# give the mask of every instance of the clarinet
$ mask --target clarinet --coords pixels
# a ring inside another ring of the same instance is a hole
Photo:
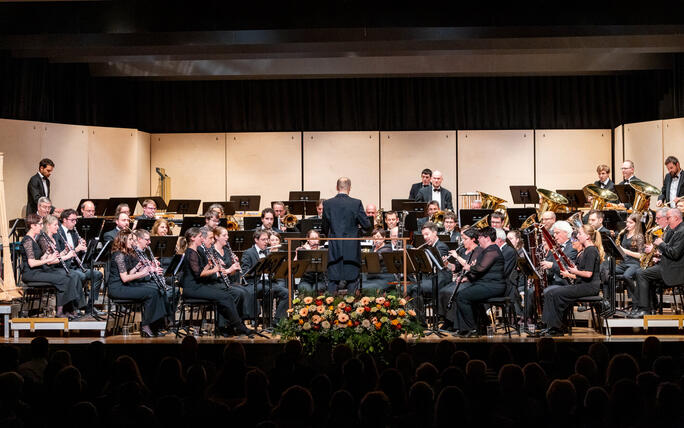
[[[203,246],[207,254],[207,258],[215,265],[219,267],[218,273],[224,284],[227,289],[231,287],[229,278],[227,276],[223,271],[224,264],[215,249],[212,247],[206,248],[208,247]]]
[[[51,239],[45,232],[41,231],[40,233],[44,238],[49,248],[49,252],[52,253],[56,253],[57,257],[57,258],[64,269],[67,275],[70,275],[70,272],[64,260],[54,244]]]
[[[166,291],[166,283],[163,277],[160,277],[155,271],[157,267],[150,261],[142,250],[137,247],[133,247],[135,252],[143,266],[148,267],[150,271],[149,275],[152,279],[157,287],[160,295],[164,295]]]
[[[455,300],[456,300],[457,293],[460,287],[460,285],[467,272],[466,270],[462,268],[461,273],[460,271],[455,281],[456,285],[447,305],[447,309],[451,309]],[[474,250],[469,254],[467,262],[470,263]]]
[[[67,239],[64,239],[65,244],[66,248],[70,251],[74,251],[74,256],[76,263],[81,270],[81,271],[85,273],[87,271],[83,265],[82,262],[76,253],[75,254],[74,248],[69,243]],[[80,242],[80,237],[76,231],[77,240]]]
[[[233,263],[238,263],[239,266],[239,260],[236,254],[233,252],[229,242],[226,242],[226,244],[227,250],[224,249],[224,251],[228,251],[230,252]],[[247,285],[247,281],[244,278],[242,274],[242,270],[240,266],[238,269],[240,280],[240,284],[243,285]]]

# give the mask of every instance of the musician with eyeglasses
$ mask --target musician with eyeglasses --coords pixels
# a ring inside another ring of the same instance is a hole
[[[566,221],[556,221],[553,226],[552,231],[552,238],[560,247],[563,253],[574,263],[577,257],[578,252],[573,246],[570,238],[572,234],[573,230],[570,224]],[[549,277],[549,284],[560,285],[567,285],[568,283],[567,279],[561,276],[560,268],[551,251],[548,251],[546,259],[540,263]]]
[[[667,211],[666,218],[669,230],[663,237],[654,240],[652,246],[658,249],[661,255],[660,262],[652,266],[638,272],[636,276],[637,284],[633,301],[634,311],[630,314],[630,318],[642,318],[650,309],[650,298],[652,289],[658,281],[662,281],[666,286],[681,285],[684,281],[684,225],[682,225],[682,214],[677,208],[672,208]],[[648,244],[645,251],[652,250]]]
[[[489,220],[489,224],[492,228],[497,229],[503,229],[503,226],[505,218],[505,214],[501,213],[502,212],[495,211],[490,214]]]
[[[27,232],[21,241],[21,266],[22,278],[23,282],[35,281],[52,283],[57,290],[56,299],[56,317],[60,318],[76,316],[73,306],[78,303],[80,296],[78,291],[80,286],[79,277],[69,274],[60,260],[67,261],[74,253],[60,254],[56,251],[52,251],[50,244],[41,232],[50,233],[55,233],[58,227],[56,218],[51,216],[54,220],[52,224],[44,229],[43,218],[33,213],[26,216],[25,221]],[[67,311],[63,311],[66,305]]]
[[[452,195],[450,191],[442,187],[443,177],[441,171],[436,170],[432,172],[431,182],[431,186],[421,188],[415,199],[416,202],[423,202],[436,201],[440,210],[453,210]]]
[[[684,198],[684,181],[681,176],[682,171],[678,159],[674,156],[668,156],[665,160],[665,165],[668,171],[664,178],[661,193],[658,197],[658,200],[655,205],[659,207],[665,206],[675,208],[677,207],[677,203]]]
[[[145,199],[142,204],[143,210],[143,214],[140,215],[135,219],[140,220],[156,220],[156,211],[157,207],[155,201],[151,199]]]
[[[457,228],[457,218],[454,212],[449,211],[444,214],[443,225],[444,223],[444,230],[443,234],[449,235],[449,242],[460,242],[461,236]]]
[[[85,200],[81,205],[80,208],[82,217],[85,218],[91,218],[95,217],[95,206],[93,202],[89,200]]]
[[[630,201],[634,200],[635,192],[629,185],[630,182],[638,179],[634,174],[635,169],[635,165],[633,161],[629,160],[625,160],[621,165],[621,169],[623,180],[618,184],[625,185],[625,193]],[[632,207],[631,202],[627,202],[619,204],[628,209]]]
[[[542,320],[548,328],[542,330],[542,334],[548,336],[558,336],[563,335],[565,326],[563,321],[564,315],[569,305],[579,298],[598,295],[601,283],[599,275],[600,265],[604,258],[601,234],[590,225],[583,225],[577,232],[575,240],[579,253],[573,267],[566,266],[561,273],[562,277],[572,281],[572,285],[551,285],[544,290],[544,304],[542,316]]]
[[[94,304],[98,297],[103,279],[103,275],[101,271],[96,269],[86,269],[82,263],[78,263],[83,257],[87,248],[87,244],[79,235],[75,227],[78,218],[75,210],[71,209],[65,209],[59,217],[61,224],[57,233],[54,237],[59,251],[74,250],[76,256],[69,260],[67,264],[72,274],[78,276],[82,286],[92,278],[92,282],[88,299],[85,309],[89,312],[92,307],[92,314],[97,315],[104,315],[104,313],[94,308]],[[84,269],[80,269],[82,265]]]

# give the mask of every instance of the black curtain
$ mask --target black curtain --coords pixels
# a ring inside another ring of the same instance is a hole
[[[40,60],[27,60],[7,57],[0,58],[0,117],[6,118],[89,125],[136,128],[148,132],[225,132],[474,129],[613,128],[619,124],[677,117],[684,115],[684,55],[676,55],[671,69],[601,76],[389,78],[283,80],[191,81],[158,81],[122,78],[96,78],[91,76],[87,66],[78,64],[53,64]]]

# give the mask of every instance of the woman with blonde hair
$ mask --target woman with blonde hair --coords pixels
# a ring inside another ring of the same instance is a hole
[[[151,236],[166,236],[170,235],[170,226],[168,220],[163,218],[159,218],[161,219],[156,220],[151,230]]]
[[[625,254],[624,259],[616,267],[615,274],[624,276],[626,287],[631,298],[633,294],[635,286],[635,279],[636,275],[641,269],[640,262],[640,258],[643,254],[644,250],[645,241],[641,223],[641,215],[637,213],[633,213],[627,218],[625,228],[620,234],[620,244]]]
[[[578,255],[575,267],[566,267],[566,271],[561,271],[561,275],[570,280],[575,280],[569,285],[555,285],[547,287],[544,292],[544,305],[542,320],[548,327],[541,333],[551,336],[564,335],[564,314],[570,305],[579,298],[598,295],[600,288],[600,265],[604,258],[601,234],[590,225],[584,225],[573,234],[572,240],[581,244],[581,250]]]

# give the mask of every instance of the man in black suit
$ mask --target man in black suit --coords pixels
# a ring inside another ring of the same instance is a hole
[[[243,274],[247,274],[261,259],[266,257],[269,253],[268,247],[269,241],[269,232],[262,230],[256,230],[253,235],[254,241],[254,245],[242,253],[241,262],[241,270]],[[257,290],[254,294],[253,277],[248,280],[247,290],[248,292],[244,300],[243,313],[246,318],[254,318],[257,314],[254,313],[254,300],[263,295],[264,287],[260,278],[257,279]],[[276,306],[275,319],[276,324],[281,319],[285,317],[288,305],[288,288],[279,285],[274,280],[272,283],[272,293],[277,302]],[[268,283],[268,278],[264,275],[263,279]]]
[[[433,172],[431,180],[431,186],[421,188],[414,201],[421,202],[427,202],[435,200],[438,202],[441,210],[447,210],[445,209],[453,210],[452,193],[441,186],[443,179],[442,173],[437,170]]]
[[[307,217],[307,219],[322,219],[323,207],[323,203],[326,199],[318,199],[316,207],[317,213],[316,215]]]
[[[626,185],[625,189],[625,193],[628,197],[629,201],[623,204],[625,208],[631,208],[635,193],[633,189],[628,184],[633,180],[638,180],[634,174],[635,164],[630,160],[625,160],[622,165],[621,168],[623,179],[619,184],[622,185]]]
[[[421,323],[425,323],[425,310],[423,300],[423,295],[432,296],[433,287],[432,282],[433,278],[433,274],[423,274],[420,284],[414,283],[409,286],[407,292],[414,301],[418,319]],[[438,229],[435,223],[428,221],[422,226],[421,233],[425,242],[426,246],[433,247],[438,251],[440,258],[447,256],[449,251],[448,247],[444,242],[440,241],[437,233]],[[443,269],[438,271],[437,276],[437,284],[438,290],[446,286],[451,282],[452,276],[452,272],[448,269]]]
[[[429,187],[431,181],[432,175],[432,171],[426,167],[421,173],[421,182],[415,183],[411,187],[408,199],[415,200],[419,192],[422,188]]]
[[[287,215],[287,211],[284,202],[280,201],[272,202],[272,208],[275,214],[275,218],[274,229],[280,232],[299,232],[299,228],[295,225],[294,227],[288,227],[283,221],[284,217]]]
[[[610,167],[604,164],[597,166],[598,180],[593,183],[602,189],[606,189],[615,192],[615,186],[610,177]]]
[[[608,234],[608,236],[613,236],[613,232],[605,227],[603,223],[605,215],[602,211],[598,210],[590,210],[588,214],[588,218],[587,223],[602,234]]]
[[[508,244],[506,238],[506,231],[501,228],[496,228],[496,239],[495,243],[499,246],[504,258],[504,277],[507,279],[515,267],[517,262],[517,251]]]
[[[437,211],[439,211],[439,205],[438,201],[430,201],[426,207],[426,216],[417,219],[417,231],[422,231],[423,226],[424,226]]]
[[[668,156],[665,161],[665,165],[669,173],[664,177],[663,186],[656,205],[659,207],[664,206],[675,208],[678,201],[684,197],[684,180],[682,180],[680,164],[677,158],[673,156]]]
[[[130,225],[130,220],[128,214],[123,213],[119,213],[115,220],[116,227],[108,232],[104,233],[103,238],[103,242],[105,243],[109,241],[113,241],[116,237],[119,232],[124,229],[128,229]]]
[[[646,245],[645,252],[650,252],[654,247],[658,249],[661,255],[660,262],[644,270],[640,270],[636,276],[637,285],[633,298],[634,312],[630,313],[630,318],[642,318],[650,308],[649,296],[651,295],[651,288],[656,281],[661,281],[667,286],[682,284],[684,280],[684,225],[682,225],[682,214],[677,208],[668,209],[666,217],[670,231],[664,235],[664,239],[658,238],[654,240],[652,245]]]
[[[75,250],[76,256],[80,259],[87,248],[85,241],[80,240],[77,232],[75,228],[78,216],[76,211],[72,209],[65,209],[60,216],[60,220],[61,224],[55,237],[57,247],[60,252],[64,250],[68,244],[70,248]],[[91,269],[81,270],[74,258],[66,261],[68,268],[81,279],[81,284],[85,284],[88,280],[92,279],[91,287],[86,309],[90,313],[96,315],[105,315],[93,307],[94,303],[99,293],[103,279],[103,274],[99,270]]]
[[[365,231],[370,230],[372,226],[360,200],[350,197],[351,181],[346,177],[342,177],[337,180],[336,186],[338,193],[335,197],[325,201],[323,209],[323,219],[322,230],[323,234],[330,238],[359,238],[359,227]],[[354,293],[357,287],[361,264],[360,241],[351,240],[347,241],[329,240],[328,267],[329,291],[334,294],[340,286],[341,281],[346,282],[347,292]]]
[[[41,197],[45,197],[49,198],[51,194],[50,189],[50,182],[49,178],[54,169],[54,162],[46,157],[39,162],[39,171],[30,178],[27,187],[27,199],[26,214],[32,214],[37,212],[38,199]]]

